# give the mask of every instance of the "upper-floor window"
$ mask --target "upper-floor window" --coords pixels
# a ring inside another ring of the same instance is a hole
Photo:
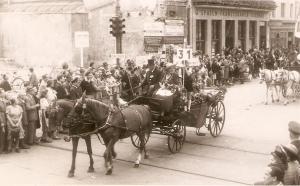
[[[285,3],[281,3],[281,17],[284,18],[285,16]]]
[[[272,17],[275,18],[276,16],[276,10],[273,10],[272,13]]]
[[[290,6],[290,18],[293,18],[294,10],[294,5],[292,3]]]

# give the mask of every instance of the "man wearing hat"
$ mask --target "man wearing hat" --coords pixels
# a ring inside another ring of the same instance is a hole
[[[26,109],[28,124],[28,143],[29,145],[38,144],[37,138],[36,135],[36,128],[38,128],[39,124],[39,120],[38,109],[40,105],[38,104],[37,103],[34,97],[36,93],[35,87],[29,86],[28,86],[26,90],[26,97],[27,97],[25,101]]]
[[[149,70],[146,74],[145,80],[141,83],[142,87],[145,87],[147,94],[147,96],[152,96],[152,95],[159,87],[159,82],[160,82],[162,78],[162,74],[160,70],[159,71],[158,66],[157,68],[153,59],[149,59],[148,62],[148,66]]]
[[[295,146],[298,150],[298,159],[300,162],[300,123],[295,121],[290,121],[288,125],[289,132],[289,136],[291,141],[291,144],[295,145]]]

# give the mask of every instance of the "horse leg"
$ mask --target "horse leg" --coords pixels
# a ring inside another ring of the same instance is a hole
[[[279,92],[280,86],[275,86],[275,90],[277,98],[276,101],[277,102],[281,101],[280,100],[280,96]]]
[[[106,175],[111,175],[112,173],[113,168],[112,159],[112,154],[115,143],[118,141],[118,138],[114,136],[109,142],[106,149],[105,154],[106,167],[107,169]]]
[[[296,83],[293,82],[291,88],[292,86],[292,95],[293,93],[292,97],[292,101],[295,102],[296,100],[296,96],[297,92],[296,87]]]
[[[135,163],[134,167],[137,168],[139,167],[143,151],[145,150],[145,139],[144,141],[145,137],[145,134],[140,133],[136,135],[139,137],[140,142],[139,155],[138,153],[137,160],[136,159]]]
[[[69,172],[68,177],[74,177],[75,167],[75,162],[76,158],[77,150],[79,139],[78,137],[73,137],[72,140],[73,149],[72,150],[72,163],[71,168]]]
[[[86,144],[87,150],[89,157],[90,161],[90,165],[88,169],[88,171],[89,173],[94,172],[94,166],[93,168],[94,163],[92,155],[92,149],[91,140],[91,136],[86,136],[84,139]]]
[[[115,153],[114,145],[112,148],[112,158],[115,159],[116,159],[117,155],[116,151]]]
[[[271,95],[272,103],[274,103],[274,86],[270,86],[271,91]]]
[[[266,85],[266,91],[265,104],[266,106],[268,103],[268,97],[269,87],[270,86]]]

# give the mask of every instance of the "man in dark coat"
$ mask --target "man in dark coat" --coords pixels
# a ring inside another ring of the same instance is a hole
[[[33,68],[30,68],[29,71],[30,71],[29,84],[30,85],[34,87],[38,88],[38,84],[39,84],[37,76],[35,73]]]
[[[0,84],[0,88],[4,89],[4,91],[10,91],[11,89],[10,83],[8,81],[8,77],[5,75],[3,75],[3,79],[1,83]]]
[[[55,89],[57,93],[57,99],[67,99],[69,97],[69,93],[66,86],[65,87],[65,82],[66,80],[64,76],[60,75],[57,78],[57,80],[56,89]]]
[[[75,79],[71,81],[70,94],[70,98],[71,100],[75,100],[79,99],[82,95],[82,90],[79,84],[79,78],[75,78]]]
[[[151,96],[159,87],[159,82],[161,81],[162,77],[162,73],[155,64],[153,59],[149,59],[148,62],[148,66],[149,70],[146,74],[145,80],[143,81],[142,86],[143,87],[145,87],[147,94],[147,96]]]
[[[35,93],[34,87],[30,86],[28,86],[26,91],[27,93],[27,97],[25,101],[27,117],[28,125],[28,144],[30,145],[37,144],[39,143],[36,136],[36,129],[38,125],[39,121],[39,117],[38,113],[39,103],[38,105],[35,99],[35,97],[36,91]]]
[[[297,147],[298,151],[298,161],[300,161],[300,123],[295,121],[290,121],[288,125],[289,131],[289,135],[291,142],[291,144],[295,145]]]
[[[6,124],[6,118],[5,114],[6,110],[6,106],[8,102],[5,98],[4,90],[1,87],[0,89],[0,154],[4,151],[6,139],[5,140]]]

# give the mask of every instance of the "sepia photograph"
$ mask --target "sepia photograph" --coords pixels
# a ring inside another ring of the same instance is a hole
[[[19,185],[49,185],[53,186],[98,185],[300,185],[300,0],[0,0],[0,186]]]

